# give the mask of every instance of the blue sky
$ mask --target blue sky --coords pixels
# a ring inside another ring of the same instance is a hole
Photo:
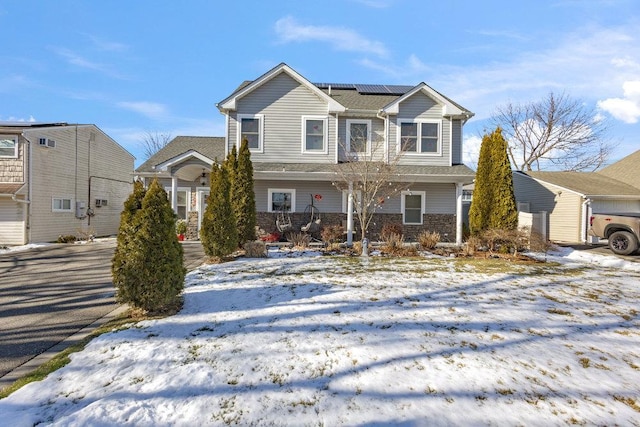
[[[463,0],[435,1],[427,0],[225,1],[57,1],[9,0],[0,4],[0,24],[3,29],[2,67],[0,73],[0,121],[95,123],[137,157],[136,166],[143,161],[141,141],[147,132],[180,135],[224,136],[224,120],[215,106],[245,80],[252,80],[283,61],[313,82],[410,84],[426,83],[477,114],[465,127],[465,155],[472,164],[481,134],[489,125],[487,120],[499,104],[540,100],[551,91],[576,97],[610,120],[610,136],[617,146],[611,160],[618,159],[640,148],[640,2],[633,0],[537,0],[533,1]]]

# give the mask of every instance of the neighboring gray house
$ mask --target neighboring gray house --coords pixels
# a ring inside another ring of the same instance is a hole
[[[43,123],[0,123],[0,245],[19,245],[31,242],[43,242],[54,241],[61,235],[73,235],[77,237],[90,234],[98,236],[113,235],[117,233],[120,213],[124,202],[131,192],[134,157],[95,125],[89,124]]]
[[[171,194],[173,206],[180,216],[189,218],[191,229],[197,229],[206,198],[210,165],[216,158],[221,162],[234,145],[238,147],[244,137],[249,141],[254,171],[254,184],[259,226],[268,232],[276,231],[277,217],[285,211],[296,227],[306,223],[305,212],[311,203],[321,212],[323,224],[342,224],[347,218],[347,193],[335,187],[336,169],[347,160],[377,152],[377,161],[392,162],[401,151],[393,184],[405,189],[380,207],[369,230],[370,237],[376,238],[383,224],[390,222],[403,224],[406,236],[414,236],[421,230],[434,230],[448,235],[451,240],[462,242],[462,186],[473,182],[474,172],[462,163],[462,128],[472,113],[423,83],[413,86],[312,83],[287,65],[280,64],[255,80],[243,82],[237,90],[217,104],[226,122],[226,138],[177,138],[137,170],[145,179],[155,175],[162,179],[166,188],[177,190]]]
[[[517,171],[513,173],[514,189],[519,210],[535,213],[543,211],[547,213],[548,239],[552,241],[573,243],[586,242],[588,238],[589,216],[594,213],[640,212],[640,189],[605,174],[605,170],[599,172],[525,172]],[[635,179],[640,168],[636,160],[635,167],[627,170],[636,171]],[[607,168],[609,173],[616,168],[614,164]],[[640,160],[635,152],[635,158]],[[620,161],[626,163],[625,159]]]

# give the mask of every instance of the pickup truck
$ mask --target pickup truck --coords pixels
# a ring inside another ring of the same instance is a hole
[[[590,225],[589,234],[597,237],[601,239],[607,239],[609,247],[615,254],[628,255],[638,250],[640,233],[640,213],[619,213],[617,214],[593,214],[590,218]]]

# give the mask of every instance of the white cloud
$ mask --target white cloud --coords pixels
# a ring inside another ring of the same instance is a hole
[[[381,57],[387,56],[388,52],[384,44],[378,41],[368,39],[353,30],[348,28],[324,26],[304,25],[300,24],[292,17],[288,16],[278,20],[275,25],[275,30],[281,42],[286,43],[296,42],[317,41],[329,43],[334,49],[338,50],[367,53],[371,53]]]
[[[168,111],[165,105],[157,103],[142,101],[136,102],[118,102],[117,106],[140,114],[153,119],[158,119],[167,116]]]
[[[90,34],[86,34],[92,42],[96,48],[102,51],[121,52],[128,50],[128,46],[124,44],[107,40],[94,36]]]
[[[465,135],[463,142],[463,163],[472,169],[476,169],[479,156],[480,149],[482,141],[482,137],[471,135],[467,136]]]
[[[623,84],[623,98],[609,98],[598,102],[597,107],[611,114],[615,118],[629,124],[637,123],[640,117],[640,80],[636,80],[632,81],[625,81]]]
[[[411,54],[404,63],[383,63],[371,60],[372,59],[363,59],[359,61],[360,64],[368,68],[379,71],[391,77],[397,82],[405,84],[417,83],[425,80],[425,75],[431,71],[432,71],[431,67],[422,62],[415,54]]]
[[[94,71],[104,74],[108,76],[120,79],[125,79],[122,75],[118,73],[108,65],[92,61],[76,53],[69,49],[63,48],[53,48],[52,50],[58,55],[66,60],[68,63],[77,67]]]
[[[37,121],[36,120],[31,114],[28,119],[23,118],[21,117],[19,118],[14,116],[10,116],[5,119],[4,120],[1,116],[0,118],[0,122],[4,122],[25,123],[34,123]]]

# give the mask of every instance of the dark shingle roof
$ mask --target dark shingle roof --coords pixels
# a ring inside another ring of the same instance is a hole
[[[588,172],[552,171],[535,171],[530,172],[521,172],[531,177],[552,184],[575,191],[586,196],[635,196],[640,197],[640,190],[630,185],[620,181],[598,173]]]
[[[154,166],[160,164],[192,150],[197,152],[213,160],[217,159],[221,161],[225,159],[225,137],[184,136],[178,136],[172,140],[163,148],[137,168],[135,172],[155,172]]]
[[[640,149],[624,158],[602,169],[598,173],[606,176],[626,183],[640,189]]]

